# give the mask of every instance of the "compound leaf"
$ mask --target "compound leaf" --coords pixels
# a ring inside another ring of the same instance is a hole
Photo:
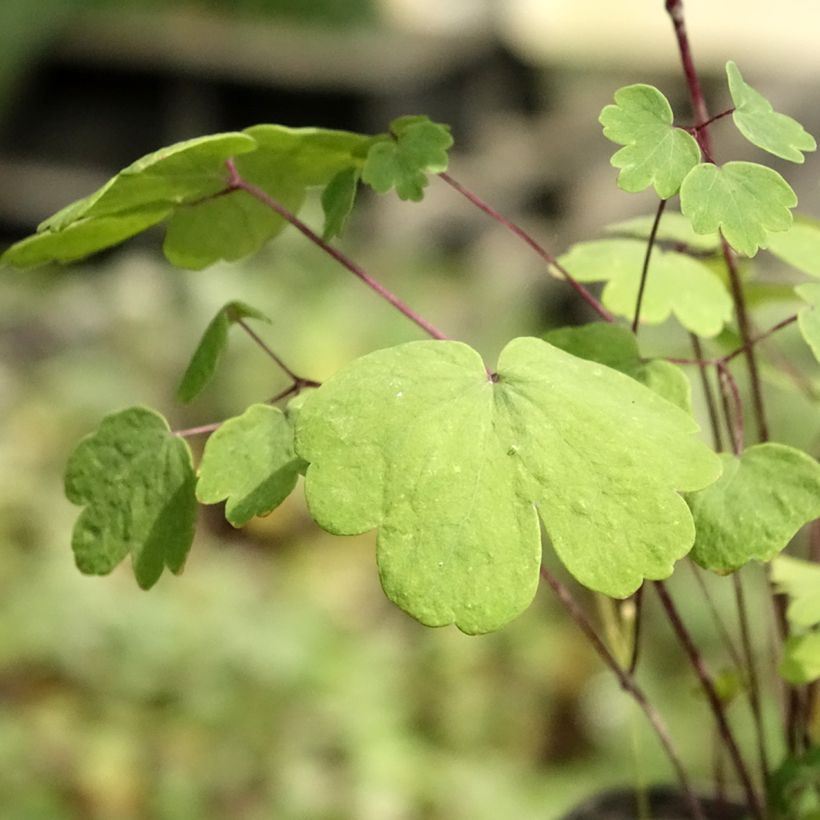
[[[269,405],[257,404],[250,406],[241,416],[228,420],[210,436],[204,448],[196,490],[197,499],[204,504],[213,504],[227,499],[226,518],[235,527],[241,527],[254,517],[266,515],[278,506],[293,491],[303,464],[295,455],[293,447],[293,431],[290,421],[282,411]]]
[[[747,140],[756,146],[776,156],[797,163],[803,163],[805,159],[803,152],[816,150],[816,140],[793,118],[774,111],[769,101],[761,94],[745,82],[736,64],[730,60],[726,65],[726,72],[731,95],[735,108],[732,115],[735,125]]]
[[[783,657],[780,667],[780,672],[783,677],[792,684],[801,685],[810,683],[820,678],[820,632],[816,631],[804,634],[790,636],[785,643]]]
[[[820,464],[808,455],[794,448],[774,443],[765,443],[750,447],[738,457],[723,453],[724,468],[722,476],[716,483],[686,497],[695,521],[697,535],[691,556],[702,567],[720,573],[731,573],[751,560],[768,561],[783,550],[802,526],[820,516]]]
[[[223,306],[208,325],[197,347],[183,376],[177,391],[178,400],[185,403],[189,402],[201,392],[213,376],[228,342],[228,332],[231,325],[240,319],[249,318],[270,322],[269,318],[254,308],[243,303],[234,301]]]
[[[640,317],[647,324],[661,324],[672,312],[684,327],[700,336],[709,337],[717,335],[731,316],[732,303],[723,283],[707,266],[685,254],[655,248],[652,252]],[[601,296],[604,304],[616,314],[633,319],[646,249],[645,242],[628,239],[610,239],[578,243],[558,260],[578,281],[608,281]]]
[[[640,192],[652,184],[660,198],[667,199],[677,192],[685,176],[700,160],[701,156],[697,141],[687,132],[673,125],[673,112],[666,97],[655,87],[643,83],[620,88],[614,95],[615,103],[604,107],[599,118],[605,136],[623,147],[612,156],[610,164],[619,169],[618,184],[621,189],[630,192]]]
[[[69,459],[65,479],[65,491],[69,501],[84,508],[73,530],[72,547],[78,568],[86,574],[107,574],[130,552],[137,583],[146,590],[157,581],[165,567],[176,573],[181,573],[193,539],[196,505],[194,492],[195,478],[190,451],[185,441],[171,433],[166,422],[159,414],[141,407],[134,407],[106,417],[95,432],[80,442]]]
[[[610,323],[599,322],[576,327],[565,327],[548,332],[544,337],[545,341],[577,357],[597,362],[626,374],[649,388],[685,411],[691,413],[691,387],[688,379],[681,369],[673,364],[662,360],[645,360],[641,357],[636,337],[628,328]]]
[[[814,283],[809,283],[795,287],[795,293],[810,305],[798,311],[798,325],[802,335],[814,354],[816,359],[820,362],[820,284]]]
[[[391,137],[376,141],[369,149],[362,173],[362,180],[379,193],[385,193],[394,188],[401,199],[419,201],[423,198],[425,188],[428,183],[427,175],[446,171],[448,164],[448,150],[454,143],[448,126],[436,123],[423,116],[406,116],[393,121],[390,129]]]
[[[373,353],[351,363],[304,401],[296,423],[296,451],[307,463],[306,494],[311,514],[321,527],[336,534],[357,534],[378,527],[377,558],[382,584],[389,598],[427,626],[454,624],[469,634],[499,629],[529,605],[538,583],[540,554],[539,516],[561,560],[578,580],[591,588],[619,597],[631,594],[645,578],[666,578],[694,541],[694,528],[686,503],[677,492],[703,487],[719,475],[720,460],[692,434],[698,429],[691,417],[622,373],[567,354],[538,338],[517,338],[500,355],[497,373],[490,378],[477,352],[460,342],[415,342]]]
[[[820,278],[820,224],[804,217],[797,216],[793,225],[788,231],[772,234],[769,238],[767,250],[788,264],[809,275]]]
[[[695,233],[688,218],[678,212],[666,209],[659,223],[656,233],[657,240],[675,243],[683,245],[688,249],[708,253],[713,252],[717,253],[720,248],[720,239],[718,233],[702,235]],[[634,218],[609,225],[605,229],[607,233],[636,237],[647,240],[650,235],[655,218],[655,214],[651,214]]]
[[[44,230],[26,238],[11,246],[0,258],[0,263],[6,263],[19,268],[31,267],[49,262],[71,262],[120,243],[162,221],[171,212],[168,206],[161,205],[115,215],[92,218],[83,218],[71,223],[61,231]]]
[[[772,579],[778,592],[785,594],[790,598],[786,616],[792,625],[799,628],[812,628],[820,623],[820,565],[813,562],[803,560],[784,555],[780,555],[772,563]]]
[[[720,167],[713,164],[698,164],[684,179],[680,191],[682,212],[691,220],[693,228],[698,234],[711,234],[720,229],[728,243],[739,252],[751,257],[755,255],[759,247],[767,247],[769,233],[788,230],[792,224],[791,210],[797,203],[797,198],[788,183],[775,171],[759,164],[746,162],[730,162]]]
[[[328,240],[343,233],[347,219],[354,205],[360,174],[359,168],[350,167],[339,172],[328,184],[323,191],[321,200],[325,218],[325,223],[323,231],[323,238]]]

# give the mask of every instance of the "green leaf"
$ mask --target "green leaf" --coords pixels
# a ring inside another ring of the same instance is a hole
[[[241,302],[234,301],[223,306],[208,325],[197,347],[183,376],[177,391],[177,399],[184,403],[190,402],[201,392],[214,375],[220,359],[228,344],[228,332],[231,325],[241,319],[250,318],[270,322],[267,316],[255,309]]]
[[[728,242],[736,250],[750,257],[755,255],[759,247],[767,247],[769,232],[787,231],[792,224],[791,210],[797,203],[797,198],[788,183],[775,171],[759,164],[746,162],[729,162],[722,166],[704,163],[696,166],[684,179],[680,192],[682,212],[691,220],[693,228],[698,234],[711,234],[720,229]]]
[[[673,126],[673,112],[665,96],[652,85],[637,84],[621,88],[614,94],[615,104],[606,105],[598,120],[604,127],[603,133],[608,139],[624,147],[617,151],[611,159],[611,164],[619,169],[618,186],[627,192],[639,192],[653,185],[660,199],[667,199],[677,192],[685,176],[700,160],[701,154],[696,140],[686,131]]]
[[[770,807],[778,820],[820,820],[820,746],[814,746],[796,757],[788,757],[770,777],[767,790]]]
[[[735,108],[732,117],[737,128],[750,143],[778,157],[798,163],[803,163],[805,158],[802,152],[816,150],[816,142],[800,123],[788,116],[775,112],[767,99],[744,81],[739,69],[734,62],[730,61],[726,63],[726,72],[731,95]]]
[[[720,479],[709,487],[686,497],[695,521],[697,535],[691,556],[702,567],[720,573],[732,572],[752,560],[769,561],[786,547],[791,539],[802,526],[820,516],[820,464],[803,452],[781,444],[767,443],[750,447],[738,457],[723,453],[724,469]]]
[[[296,452],[307,461],[306,494],[311,515],[324,529],[337,534],[357,534],[378,527],[377,558],[383,587],[390,599],[427,626],[454,624],[469,634],[499,629],[529,605],[538,583],[540,554],[539,516],[561,560],[581,583],[612,596],[629,596],[645,578],[666,578],[694,541],[694,527],[685,502],[676,492],[703,487],[719,475],[719,459],[692,435],[697,429],[691,417],[623,374],[570,355],[536,338],[520,338],[509,343],[501,354],[497,374],[490,378],[477,352],[460,342],[415,342],[373,353],[351,363],[304,401],[296,425]]]
[[[810,628],[820,624],[820,564],[782,555],[772,561],[772,579],[778,592],[785,594],[789,597],[790,601],[787,611],[787,618],[792,625],[799,628]]]
[[[176,573],[181,573],[193,539],[196,508],[194,490],[195,478],[190,451],[185,441],[171,433],[166,422],[159,414],[145,408],[135,407],[106,417],[95,432],[80,442],[69,459],[65,480],[66,497],[74,504],[85,507],[74,527],[72,545],[77,565],[82,572],[89,574],[107,574],[130,552],[135,576],[140,586],[147,589],[157,581],[165,567]]]
[[[718,252],[720,248],[720,239],[717,233],[702,235],[694,232],[690,220],[678,212],[665,210],[662,218],[659,223],[656,235],[657,240],[681,244],[690,250],[705,252]],[[655,214],[651,214],[634,218],[609,225],[605,229],[607,233],[636,237],[647,240],[650,235],[655,218]]]
[[[691,387],[688,379],[681,369],[668,362],[660,360],[645,361],[641,357],[636,337],[628,328],[610,323],[600,322],[577,327],[567,327],[549,331],[544,337],[545,341],[575,356],[600,363],[623,373],[638,381],[685,411],[691,413]]]
[[[798,312],[798,325],[802,335],[814,354],[816,359],[820,362],[820,284],[810,283],[795,287],[795,293],[805,301],[809,303],[809,307],[804,308]]]
[[[295,487],[303,462],[295,456],[293,445],[293,432],[290,422],[282,411],[268,405],[256,404],[250,406],[241,416],[228,420],[210,436],[204,448],[196,491],[198,500],[204,504],[213,504],[227,499],[226,518],[235,527],[241,527],[254,517],[266,515],[282,503]]]
[[[323,192],[321,201],[325,217],[325,223],[323,233],[323,239],[328,240],[343,233],[347,219],[354,205],[360,174],[359,169],[351,167],[340,171],[328,184]]]
[[[820,678],[820,632],[816,631],[801,635],[795,635],[788,638],[784,647],[784,655],[780,667],[780,672],[783,677],[792,684],[799,685],[807,684]]]
[[[370,147],[362,173],[362,180],[379,193],[385,193],[394,188],[401,199],[406,200],[421,201],[428,181],[427,175],[446,171],[448,166],[448,149],[454,144],[448,126],[435,123],[423,116],[406,116],[391,122],[391,137],[377,141]]]
[[[793,226],[787,231],[770,235],[767,250],[788,264],[809,275],[820,278],[820,223],[797,215]]]
[[[641,311],[641,320],[649,325],[664,322],[672,312],[683,326],[700,336],[709,337],[716,336],[732,315],[732,303],[723,283],[706,265],[687,255],[655,248],[651,258]],[[646,248],[644,242],[628,239],[610,239],[578,243],[557,260],[579,281],[608,281],[602,293],[603,303],[613,312],[628,319],[633,319]]]
[[[120,243],[161,221],[169,214],[170,208],[166,206],[131,211],[118,215],[95,218],[84,218],[70,224],[64,230],[57,232],[45,230],[28,237],[13,245],[0,257],[0,264],[9,264],[19,268],[31,267],[49,262],[71,262]]]

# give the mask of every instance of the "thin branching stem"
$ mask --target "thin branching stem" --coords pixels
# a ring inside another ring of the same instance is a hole
[[[712,385],[710,381],[708,365],[702,361],[703,357],[702,346],[699,338],[695,333],[690,333],[690,340],[698,365],[704,397],[706,403],[714,447],[719,453],[723,448],[723,443],[716,401]]]
[[[655,243],[659,225],[662,216],[667,202],[665,199],[660,199],[658,206],[648,239],[641,273],[639,286],[631,328],[633,333],[637,335],[640,319],[640,315],[648,274],[651,257]]]
[[[669,760],[675,771],[686,798],[693,818],[697,820],[705,820],[701,806],[690,783],[685,769],[672,741],[668,728],[660,715],[631,675],[622,668],[595,630],[591,623],[568,589],[542,565],[540,570],[541,576],[555,593],[559,601],[604,663],[617,678],[623,690],[631,696],[644,713],[660,742]]]
[[[301,379],[250,326],[243,318],[237,318],[236,322],[247,334],[275,363],[294,383],[301,381]]]
[[[725,710],[705,661],[683,621],[663,582],[655,581],[656,590],[674,631],[690,662],[699,680],[712,712],[723,743],[726,748],[745,793],[749,809],[756,820],[764,820],[765,816],[762,805],[725,714]]]
[[[590,307],[605,321],[614,322],[615,318],[595,297],[592,293],[573,277],[557,260],[554,256],[550,253],[527,232],[521,227],[497,211],[477,195],[452,177],[447,172],[439,174],[440,178],[474,205],[497,222],[502,225],[524,242],[549,265],[559,272],[567,282]]]
[[[314,244],[334,259],[405,316],[413,322],[432,338],[442,340],[448,337],[375,279],[360,266],[323,239],[294,214],[263,190],[241,177],[233,160],[229,159],[225,162],[230,174],[229,190],[244,191],[272,210],[292,225]]]

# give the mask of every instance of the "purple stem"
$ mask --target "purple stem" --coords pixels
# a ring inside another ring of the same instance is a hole
[[[244,191],[272,210],[296,228],[307,238],[363,282],[380,296],[434,339],[444,340],[448,337],[413,310],[398,297],[382,285],[358,265],[323,239],[301,220],[263,190],[242,178],[239,173],[233,160],[229,159],[225,162],[230,174],[229,189]]]
[[[235,321],[248,335],[277,365],[294,383],[304,381],[298,375],[287,366],[284,362],[260,336],[249,326],[245,320],[238,317]]]
[[[660,221],[666,205],[667,200],[661,199],[659,203],[648,239],[640,280],[633,320],[631,328],[632,332],[637,335],[639,325],[640,315],[645,288],[652,251],[654,247]]]
[[[506,228],[523,241],[546,262],[560,272],[567,282],[592,309],[605,321],[614,322],[615,318],[593,295],[590,291],[581,284],[559,263],[555,257],[551,254],[520,226],[498,212],[478,196],[446,173],[439,174],[440,178],[474,205]]]

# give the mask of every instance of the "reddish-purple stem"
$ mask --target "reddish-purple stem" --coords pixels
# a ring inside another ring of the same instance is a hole
[[[445,340],[447,336],[413,310],[398,297],[382,285],[357,264],[340,251],[329,244],[297,217],[262,189],[243,179],[239,173],[233,160],[229,159],[225,162],[230,174],[229,189],[244,191],[275,212],[298,230],[307,238],[363,282],[375,292],[434,339]]]
[[[173,431],[173,434],[179,437],[184,438],[192,437],[198,435],[212,433],[221,427],[224,422],[220,421],[199,426],[180,430]]]
[[[631,329],[633,333],[637,335],[643,298],[648,275],[648,271],[652,252],[655,244],[659,224],[665,208],[667,200],[660,199],[658,206],[648,239],[642,268],[639,286]]]
[[[276,364],[294,383],[304,381],[297,374],[288,367],[285,363],[259,335],[241,318],[237,318],[235,321],[248,335]]]
[[[700,340],[696,334],[690,333],[690,339],[694,354],[699,363],[698,365],[704,396],[706,402],[712,435],[714,448],[718,451],[722,450],[723,444],[716,402],[709,374],[707,365],[702,362],[703,354]]]
[[[631,674],[623,669],[598,635],[589,620],[568,589],[542,565],[540,571],[541,575],[556,595],[562,605],[581,630],[585,637],[607,667],[611,670],[618,680],[623,690],[629,694],[641,709],[651,725],[675,771],[688,803],[693,818],[697,820],[705,820],[701,807],[689,781],[684,767],[673,744],[670,734],[661,716],[650,702]]]
[[[718,361],[717,366],[718,378],[722,393],[726,420],[732,441],[734,451],[737,456],[743,451],[745,438],[744,431],[743,404],[737,384],[728,367],[723,361]]]
[[[511,232],[524,242],[549,265],[556,269],[579,295],[604,321],[614,322],[615,318],[594,296],[591,292],[575,279],[548,251],[520,226],[498,212],[476,194],[468,189],[445,172],[439,174],[440,178],[474,205]]]

